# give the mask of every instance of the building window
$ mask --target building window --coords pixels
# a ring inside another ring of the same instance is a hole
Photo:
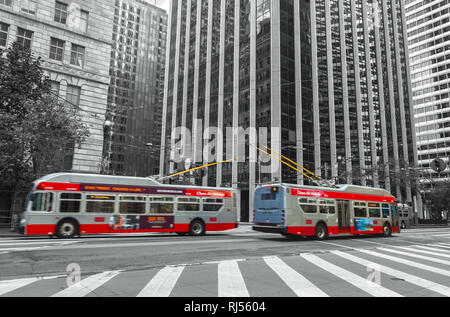
[[[22,0],[21,5],[21,11],[34,15],[36,12],[37,0]]]
[[[84,32],[88,31],[87,30],[89,17],[89,12],[81,10],[80,17],[80,30]]]
[[[50,81],[51,90],[51,94],[55,96],[59,96],[60,84],[59,82],[55,81]]]
[[[66,24],[67,20],[68,10],[68,5],[64,3],[56,1],[55,4],[55,10],[54,21],[59,23]]]
[[[80,66],[78,67],[83,67],[84,63],[85,47],[77,45],[72,43],[71,48],[71,58],[70,63],[73,65]]]
[[[0,0],[0,4],[10,6],[12,6],[12,0]]]
[[[55,38],[51,38],[50,53],[49,58],[53,60],[61,61],[62,62],[63,61],[64,51],[64,41]]]
[[[9,26],[8,24],[2,23],[0,21],[0,47],[6,47],[7,45],[7,41]]]
[[[81,88],[81,87],[71,85],[67,85],[66,99],[70,104],[70,105],[78,107],[80,102]]]
[[[33,32],[25,29],[19,28],[18,29],[17,38],[17,42],[25,48],[30,49],[31,47]]]

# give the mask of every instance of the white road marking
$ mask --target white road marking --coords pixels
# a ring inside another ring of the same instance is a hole
[[[385,274],[398,278],[405,280],[407,282],[443,295],[450,297],[450,287],[445,286],[410,274],[397,270],[391,268],[384,265],[363,259],[344,252],[338,251],[330,251],[334,254],[351,261],[367,267],[370,265],[377,264],[381,271]]]
[[[396,292],[395,292],[369,280],[344,269],[322,259],[315,255],[311,254],[301,254],[301,257],[305,259],[311,263],[336,276],[353,285],[367,293],[373,296],[378,297],[404,297]]]
[[[377,248],[380,250],[393,253],[421,259],[437,263],[448,265],[450,265],[450,261],[442,260],[443,259],[434,258],[429,256],[425,256],[409,252],[404,252],[399,250],[384,248]]]
[[[444,252],[448,252],[448,251],[436,249],[434,248],[428,248],[426,249],[437,250],[441,252],[435,252],[418,249],[416,248],[423,248],[425,247],[418,246],[414,246],[415,248],[408,247],[392,246],[397,249],[401,249],[411,251],[418,253],[441,256],[441,257],[450,258],[450,254],[444,254]]]
[[[6,251],[10,252],[15,251],[15,252],[20,251],[31,251],[40,250],[48,248],[48,246],[44,246],[42,247],[28,247],[10,248],[4,248],[0,249],[0,252]]]
[[[122,272],[120,271],[107,271],[102,273],[93,275],[75,284],[70,286],[64,290],[52,295],[52,297],[83,297],[94,291],[116,276]]]
[[[55,242],[49,241],[36,242],[32,241],[34,242],[8,242],[0,243],[0,246],[23,245],[38,245],[42,244],[47,245],[65,245],[77,243],[78,242],[60,241],[53,241]]]
[[[432,234],[433,237],[450,237],[450,234],[448,233],[446,234]]]
[[[384,258],[389,260],[410,266],[424,270],[443,275],[448,276],[450,276],[450,271],[437,268],[416,262],[400,258],[387,255],[372,251],[360,249],[356,251],[379,257]]]
[[[308,280],[302,275],[293,269],[279,258],[277,257],[265,257],[264,260],[269,267],[276,273],[297,296],[302,297],[328,297],[328,295]]]
[[[174,287],[185,267],[183,266],[167,266],[158,272],[154,278],[141,290],[137,297],[169,297]]]
[[[434,245],[425,246],[419,245],[414,245],[414,247],[426,250],[434,251],[438,251],[438,252],[446,254],[450,253],[450,250],[448,250],[436,248],[436,246],[438,247],[440,246]]]
[[[218,267],[218,297],[250,297],[244,280],[238,265],[238,261],[232,261],[225,261],[219,262]]]
[[[27,278],[11,280],[4,281],[0,281],[0,295],[2,295],[6,294],[15,290],[31,284],[38,281],[42,280],[46,280],[59,278],[64,276],[54,276],[50,277],[39,277]]]

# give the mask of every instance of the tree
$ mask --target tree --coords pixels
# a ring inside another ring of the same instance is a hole
[[[79,110],[69,103],[60,101],[57,97],[50,94],[50,86],[42,68],[40,64],[40,58],[35,59],[30,51],[15,43],[6,50],[6,59],[1,60],[0,91],[0,187],[13,193],[15,199],[17,191],[28,190],[30,183],[37,178],[50,173],[60,171],[65,158],[72,153],[76,145],[82,143],[89,135],[89,131],[79,115]]]
[[[433,182],[431,190],[424,192],[423,197],[424,195],[424,200],[431,214],[431,218],[437,220],[442,220],[442,212],[446,211],[450,211],[450,181],[446,180],[442,181],[437,181]]]
[[[41,66],[42,58],[34,58],[33,54],[30,49],[25,48],[17,42],[14,42],[6,51],[0,50],[0,111],[4,113],[8,113],[19,118],[25,115],[26,110],[24,104],[29,101],[37,101],[45,94],[50,93],[50,85],[48,79],[44,75],[44,71]],[[1,58],[5,53],[7,58]]]

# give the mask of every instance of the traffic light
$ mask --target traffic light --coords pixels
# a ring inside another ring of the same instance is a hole
[[[443,160],[439,158],[434,160],[430,163],[430,168],[436,172],[440,173],[446,170],[447,166],[447,165],[444,160]]]

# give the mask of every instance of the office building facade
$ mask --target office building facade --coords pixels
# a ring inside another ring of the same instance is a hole
[[[415,189],[410,183],[409,173],[417,165],[409,68],[406,47],[405,9],[403,0],[282,0],[278,1],[262,0],[221,1],[217,0],[185,0],[171,2],[163,115],[162,140],[160,171],[163,176],[183,169],[190,165],[237,158],[237,160],[209,168],[206,175],[187,181],[212,186],[231,186],[237,189],[241,220],[252,220],[253,192],[258,184],[272,181],[305,184],[312,184],[311,180],[256,149],[266,146],[298,163],[322,178],[338,183],[348,183],[385,188],[390,191],[402,202],[414,203]]]
[[[80,147],[74,147],[73,151],[66,159],[61,168],[68,171],[87,172],[95,173],[99,172],[102,159],[103,139],[103,127],[105,120],[106,105],[109,81],[109,59],[111,48],[112,21],[114,12],[113,5],[110,0],[90,1],[73,0],[69,1],[41,0],[0,0],[0,48],[6,48],[15,41],[19,41],[22,45],[31,49],[35,55],[43,58],[42,66],[51,82],[53,93],[58,95],[60,99],[80,109],[80,115],[83,121],[89,129],[90,135]]]
[[[162,105],[162,98],[164,79],[165,48],[167,31],[167,12],[153,5],[154,1],[134,0],[116,0],[113,9],[114,15],[112,35],[112,44],[109,69],[110,81],[108,96],[104,141],[102,173],[107,174],[139,176],[157,175],[158,168]]]
[[[418,1],[406,0],[406,23],[408,34],[412,88],[418,150],[418,157],[419,169],[425,185],[440,180],[450,180],[450,0]],[[447,165],[444,171],[431,169],[432,165],[437,158]]]

